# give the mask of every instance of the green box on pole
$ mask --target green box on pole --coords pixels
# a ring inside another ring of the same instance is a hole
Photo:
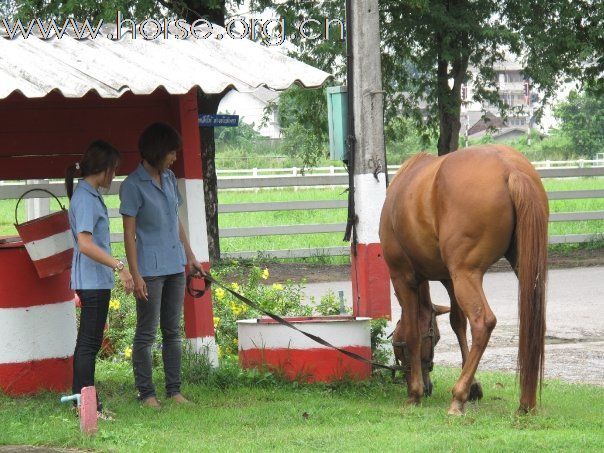
[[[328,114],[330,158],[333,160],[347,160],[347,148],[346,144],[348,121],[348,113],[347,90],[347,86],[335,86],[328,87],[326,92],[327,98]]]

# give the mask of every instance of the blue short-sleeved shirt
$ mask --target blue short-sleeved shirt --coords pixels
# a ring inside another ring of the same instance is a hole
[[[156,183],[141,163],[134,172],[125,179],[120,188],[120,214],[136,218],[136,240],[138,267],[140,275],[144,277],[151,276],[169,275],[183,272],[186,264],[186,258],[184,248],[179,236],[179,227],[178,208],[181,203],[181,198],[174,173],[168,169],[161,173],[161,186]]]
[[[70,202],[69,211],[69,218],[71,230],[74,237],[74,251],[72,263],[70,286],[73,289],[111,289],[114,285],[114,279],[113,270],[109,267],[99,263],[84,255],[78,247],[77,234],[84,232],[92,233],[92,242],[111,255],[110,234],[108,212],[102,197],[97,190],[83,179],[78,182]]]

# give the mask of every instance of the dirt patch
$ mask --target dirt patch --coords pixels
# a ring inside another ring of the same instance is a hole
[[[310,264],[300,263],[273,263],[266,266],[270,269],[270,277],[267,282],[270,283],[287,281],[289,279],[296,281],[306,279],[308,283],[318,283],[336,281],[343,281],[351,279],[351,265]],[[600,266],[604,266],[604,248],[586,249],[561,252],[550,252],[548,259],[548,264],[550,269]],[[505,260],[500,260],[489,269],[489,272],[503,272],[512,271],[509,263]]]

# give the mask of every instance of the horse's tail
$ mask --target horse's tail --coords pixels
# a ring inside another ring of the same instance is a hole
[[[543,376],[546,303],[545,299],[547,272],[548,221],[549,211],[544,192],[530,177],[519,171],[512,171],[508,180],[508,186],[515,210],[516,218],[515,232],[516,248],[516,270],[519,282],[519,335],[518,368],[521,392],[520,409],[527,412],[536,406],[537,383],[540,389]]]

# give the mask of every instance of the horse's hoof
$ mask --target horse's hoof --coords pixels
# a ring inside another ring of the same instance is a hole
[[[534,413],[536,409],[533,406],[532,408],[521,404],[516,412],[517,415],[520,416],[528,415]]]
[[[424,396],[431,396],[433,391],[433,385],[432,381],[428,381],[428,383],[424,385]]]
[[[464,407],[463,403],[453,400],[448,411],[448,415],[460,416],[463,415]]]
[[[408,406],[418,406],[420,402],[420,400],[419,398],[409,397],[406,401],[405,405]]]
[[[471,401],[477,401],[483,398],[483,393],[482,388],[480,382],[475,382],[471,384],[470,391],[468,399]]]

